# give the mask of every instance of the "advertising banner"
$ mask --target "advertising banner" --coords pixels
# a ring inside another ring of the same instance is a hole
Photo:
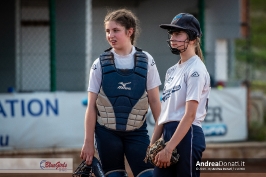
[[[15,149],[51,148],[81,148],[83,143],[84,133],[84,119],[87,102],[87,92],[60,92],[48,93],[26,93],[0,94],[0,150]],[[240,88],[227,88],[220,90],[212,89],[209,100],[208,113],[202,125],[203,130],[206,138],[206,142],[217,142],[236,141],[247,140],[247,134],[246,101],[246,88],[238,87]],[[147,116],[148,132],[151,137],[154,127],[154,121],[150,110]]]
[[[46,92],[48,93],[6,94],[0,94],[0,150],[5,149],[43,148],[51,147],[55,148],[59,147],[71,148],[82,147],[84,135],[84,119],[86,107],[87,96],[87,92],[58,92],[52,93]]]
[[[246,107],[247,103],[246,98],[246,89],[243,87],[238,87],[234,88],[225,88],[220,90],[214,89],[211,90],[210,95],[208,106],[208,113],[203,123],[202,121],[202,126],[204,134],[205,134],[206,142],[218,142],[235,141],[239,141],[246,140],[248,135],[247,132],[247,122]],[[149,112],[147,120],[149,133],[151,135],[153,131],[154,125],[154,121],[152,116],[150,112]]]
[[[0,158],[0,173],[73,173],[73,159],[71,158]]]
[[[202,126],[207,142],[237,141],[246,140],[248,135],[247,132],[247,107],[246,94],[247,96],[246,90],[243,86],[238,88],[230,88],[219,90],[214,89],[211,91],[209,103],[208,113],[202,125]]]

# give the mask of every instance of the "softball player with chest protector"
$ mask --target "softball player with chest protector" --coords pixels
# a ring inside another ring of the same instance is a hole
[[[124,155],[126,157],[134,176],[139,177],[152,177],[153,167],[151,164],[147,164],[143,161],[149,142],[146,120],[146,115],[150,104],[154,119],[158,118],[160,113],[159,86],[161,83],[155,63],[151,55],[147,52],[141,50],[133,45],[138,29],[137,19],[131,11],[124,9],[120,9],[107,14],[104,21],[104,25],[106,34],[106,38],[111,47],[103,52],[94,62],[91,69],[88,91],[88,105],[85,116],[85,137],[80,157],[85,160],[87,164],[91,164],[94,154],[94,132],[100,160],[106,177],[122,177],[127,176],[125,170]]]
[[[200,46],[201,29],[198,21],[193,15],[185,13],[181,13],[176,15],[170,24],[162,24],[160,27],[167,30],[169,37],[168,44],[173,54],[180,55],[180,60],[173,66],[168,69],[166,73],[161,105],[161,113],[157,122],[156,123],[154,132],[150,144],[152,144],[163,135],[165,142],[168,142],[165,148],[158,153],[155,158],[156,164],[154,171],[154,176],[157,177],[167,176],[176,177],[196,177],[200,176],[200,172],[196,170],[196,162],[201,161],[202,153],[205,149],[205,138],[201,127],[201,123],[204,119],[207,113],[208,99],[210,91],[210,76],[203,62],[203,58]],[[180,155],[179,160],[176,164],[170,166],[170,159],[172,152],[175,147]]]

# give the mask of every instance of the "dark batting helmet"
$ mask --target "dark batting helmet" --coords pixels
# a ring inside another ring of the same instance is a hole
[[[172,34],[173,32],[182,31],[186,32],[188,35],[188,40],[190,41],[194,40],[198,37],[201,37],[202,33],[200,27],[200,25],[198,21],[193,15],[186,13],[179,13],[179,14],[175,16],[170,24],[161,24],[160,27],[167,30],[169,34]],[[172,53],[178,55],[183,52],[186,51],[187,47],[188,46],[185,46],[185,43],[188,43],[186,39],[186,41],[183,41],[185,47],[184,48],[180,50],[176,48],[172,48],[170,42],[170,36],[168,41],[167,39],[167,41],[168,45]]]
[[[201,37],[202,33],[200,27],[199,21],[192,15],[188,13],[179,13],[179,14],[175,16],[170,24],[161,24],[160,27],[164,29],[168,30],[168,32],[180,31],[181,30],[185,31],[189,36],[189,40],[193,40],[197,38],[197,37]]]

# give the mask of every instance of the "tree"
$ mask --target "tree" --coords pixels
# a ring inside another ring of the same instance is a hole
[[[258,70],[262,70],[262,71],[266,69],[266,1],[264,0],[250,0],[250,42],[246,39],[240,39],[236,40],[236,57],[238,61],[241,61],[246,63],[250,63],[254,69]],[[250,49],[248,52],[248,48]]]

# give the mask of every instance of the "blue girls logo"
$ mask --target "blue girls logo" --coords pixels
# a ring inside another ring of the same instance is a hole
[[[163,101],[165,102],[171,95],[173,93],[181,89],[181,86],[179,85],[175,86],[173,88],[166,90],[164,89],[166,88],[164,88],[162,100]]]

